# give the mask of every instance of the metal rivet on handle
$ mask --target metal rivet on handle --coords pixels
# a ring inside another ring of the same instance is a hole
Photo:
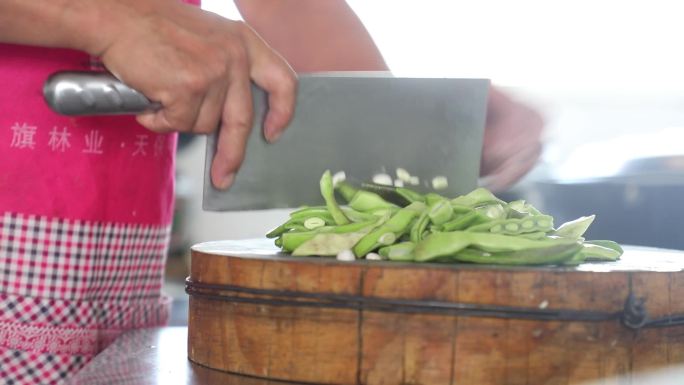
[[[111,103],[112,103],[117,107],[121,107],[123,104],[123,99],[118,90],[113,84],[109,84],[104,87],[105,91],[105,94]]]
[[[80,99],[85,106],[90,107],[94,107],[96,103],[96,100],[94,96],[90,91],[86,90],[79,90],[77,93]]]

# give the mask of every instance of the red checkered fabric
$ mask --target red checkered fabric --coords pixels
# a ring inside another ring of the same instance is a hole
[[[150,298],[158,298],[162,285],[162,275],[165,259],[159,257],[165,254],[169,233],[168,227],[90,222],[5,213],[0,220],[0,282],[4,282],[3,292],[15,295],[45,298],[114,301]]]
[[[76,371],[123,332],[129,329],[165,325],[169,314],[169,299],[161,295],[166,252],[170,230],[169,226],[158,226],[91,222],[8,213],[4,213],[0,218],[0,331],[0,384],[52,384]]]
[[[85,356],[65,354],[61,355],[55,354],[44,354],[8,349],[4,348],[0,346],[0,383],[6,385],[34,384],[49,385],[55,385],[63,383],[68,376],[82,368],[85,364],[93,356]]]

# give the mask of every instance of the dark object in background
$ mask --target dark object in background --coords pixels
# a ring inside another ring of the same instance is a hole
[[[596,214],[597,218],[585,236],[589,239],[610,239],[625,244],[640,245],[684,250],[684,155],[634,159],[628,162],[614,176],[583,180],[544,180],[534,181],[520,191],[520,197],[529,201],[541,210],[554,216],[558,224],[583,215]]]

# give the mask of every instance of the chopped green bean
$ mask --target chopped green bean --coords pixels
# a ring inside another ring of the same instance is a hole
[[[555,232],[555,235],[563,237],[574,238],[578,238],[582,236],[587,230],[595,218],[595,214],[590,216],[584,216],[572,221],[566,222],[561,225]]]
[[[347,250],[352,248],[360,239],[366,235],[366,232],[353,232],[340,234],[334,233],[321,233],[317,234],[300,245],[292,251],[292,256],[305,256],[309,255],[328,256],[335,256],[342,250]]]
[[[354,222],[363,222],[375,219],[378,217],[371,213],[366,213],[358,211],[348,207],[341,207],[342,210],[347,218]]]
[[[348,224],[350,221],[344,214],[338,205],[335,199],[333,186],[331,174],[329,170],[326,170],[323,175],[320,181],[320,190],[323,197],[326,203],[326,205],[336,224],[341,225]]]
[[[616,261],[619,257],[623,253],[619,251],[612,248],[606,247],[591,243],[585,242],[581,251],[585,260]]]
[[[532,249],[524,249],[520,251],[492,253],[472,248],[467,248],[453,255],[451,258],[456,261],[474,263],[516,265],[561,264],[571,259],[583,247],[578,243],[561,244],[548,247]]]
[[[449,201],[446,199],[442,199],[434,201],[429,205],[428,210],[428,215],[432,223],[439,225],[449,221],[453,216],[454,213]]]
[[[329,224],[334,223],[334,220],[327,208],[323,207],[324,208],[310,208],[298,211],[290,214],[290,219],[299,220],[305,220],[312,217],[318,217],[325,220]]]
[[[523,238],[535,240],[539,240],[544,238],[548,235],[546,233],[542,231],[537,231],[539,232],[522,233],[518,235],[518,236]]]
[[[415,202],[401,209],[388,220],[369,233],[364,237],[354,246],[353,251],[357,257],[363,256],[379,247],[384,245],[379,240],[388,233],[393,233],[396,239],[409,230],[412,222],[425,208],[425,204],[419,202]]]
[[[390,246],[386,246],[379,249],[378,254],[387,259],[394,261],[412,261],[413,257],[412,253],[416,245],[412,242],[402,242]]]
[[[364,230],[368,229],[368,231],[381,223],[387,219],[381,218],[366,222],[358,222],[337,226],[324,226],[310,231],[288,232],[281,235],[282,239],[282,247],[284,251],[291,252],[305,242],[309,240],[319,233],[335,233],[340,234],[358,232],[364,232]]]
[[[456,217],[449,222],[445,223],[442,227],[442,231],[448,232],[451,231],[463,230],[467,228],[481,223],[488,222],[489,220],[488,218],[473,210],[468,213],[464,214],[460,216]]]
[[[357,259],[369,256],[397,261],[406,261],[452,263],[457,262],[516,265],[559,264],[574,265],[590,261],[615,261],[622,255],[623,250],[616,242],[602,240],[585,242],[583,235],[594,219],[593,215],[565,223],[554,230],[553,217],[542,213],[523,199],[506,203],[485,189],[480,188],[451,200],[434,193],[423,195],[403,187],[364,185],[360,189],[343,180],[334,186],[329,172],[325,172],[320,181],[320,192],[326,202],[325,206],[303,207],[291,213],[288,220],[267,234],[283,251],[299,256],[315,255],[340,257],[341,253],[351,251]],[[334,193],[340,194],[348,206],[338,206]]]
[[[385,201],[382,197],[375,193],[363,190],[359,190],[354,196],[349,203],[349,207],[362,212],[366,212],[373,211],[381,209],[396,208],[397,206],[389,202]]]
[[[539,232],[547,233],[553,229],[553,218],[546,215],[534,215],[519,219],[514,218],[508,219],[502,219],[483,223],[468,227],[465,231],[474,232],[487,232],[510,235],[517,235],[526,233]]]
[[[425,203],[425,197],[421,194],[409,189],[401,187],[397,187],[395,191],[398,194],[411,203],[416,202],[421,202]]]
[[[335,186],[335,190],[338,191],[345,201],[348,203],[352,200],[354,196],[354,195],[360,190],[349,183],[345,181],[341,181]]]
[[[491,219],[505,219],[507,214],[502,204],[496,203],[491,203],[493,204],[488,204],[476,207],[475,210],[482,215]]]
[[[504,204],[506,203],[495,196],[489,191],[483,188],[478,188],[467,194],[453,199],[451,201],[452,204],[467,206],[473,208],[480,206],[491,204]]]
[[[318,217],[309,217],[311,218],[307,218],[304,222],[304,227],[309,230],[311,230],[322,227],[326,225],[326,223],[322,218]]]
[[[412,243],[417,243],[423,239],[423,235],[425,232],[430,221],[427,211],[423,211],[415,222],[411,228],[410,233],[410,239]]]
[[[425,195],[425,202],[428,206],[428,207],[438,202],[444,201],[448,199],[436,193],[429,193]]]
[[[591,244],[603,247],[612,249],[618,252],[618,253],[622,254],[624,251],[621,246],[617,243],[613,241],[607,240],[593,240],[589,241],[585,241],[584,244]]]
[[[576,240],[563,238],[550,238],[539,240],[532,240],[514,236],[486,233],[481,233],[458,231],[453,232],[435,233],[430,235],[417,245],[414,253],[417,261],[428,261],[440,257],[454,255],[469,246],[491,253],[519,251],[529,249],[535,249],[566,244],[576,243]]]
[[[508,203],[507,207],[508,211],[508,218],[523,218],[527,216],[534,215],[542,215],[535,207],[528,203],[523,200],[517,200]]]

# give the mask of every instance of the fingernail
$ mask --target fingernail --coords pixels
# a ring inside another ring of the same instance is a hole
[[[235,177],[235,173],[232,173],[225,176],[221,179],[216,187],[220,189],[224,190],[231,186],[233,182]]]
[[[274,122],[276,120],[273,113],[270,113],[267,117],[264,123],[264,129],[266,140],[272,143],[278,140],[282,134],[282,130],[278,130],[278,129]]]
[[[277,141],[281,136],[282,135],[282,131],[273,130],[272,129],[268,135],[267,140],[271,143],[273,143]]]

